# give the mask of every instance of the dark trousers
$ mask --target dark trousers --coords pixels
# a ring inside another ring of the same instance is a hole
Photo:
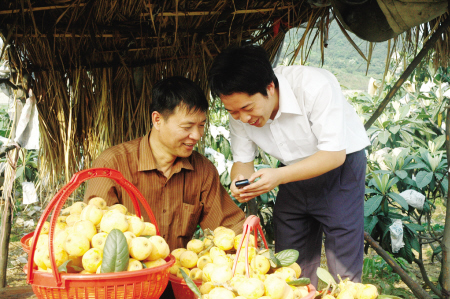
[[[167,286],[163,293],[160,297],[160,299],[175,299],[175,297],[172,289],[171,282],[169,281]]]
[[[364,238],[364,205],[366,158],[364,150],[347,155],[343,165],[320,176],[311,179],[280,185],[274,209],[275,239],[275,248],[276,252],[287,249],[295,249],[299,251],[298,263],[302,269],[302,277],[307,277],[311,279],[311,283],[317,287],[318,280],[316,271],[320,264],[323,233],[325,236],[325,250],[327,259],[328,269],[338,283],[337,274],[343,279],[347,277],[354,282],[360,282],[362,273]]]

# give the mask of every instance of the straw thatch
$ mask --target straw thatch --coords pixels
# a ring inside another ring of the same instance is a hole
[[[182,75],[189,77],[206,90],[206,75],[213,59],[220,51],[231,44],[258,43],[265,47],[273,59],[282,43],[287,28],[305,26],[306,33],[300,41],[294,56],[305,57],[311,42],[323,42],[332,14],[332,6],[314,7],[305,0],[270,1],[214,0],[210,1],[166,0],[155,1],[145,0],[59,0],[29,1],[10,0],[0,2],[0,28],[5,44],[10,46],[4,50],[20,78],[26,73],[33,75],[33,90],[37,97],[41,131],[40,172],[50,178],[50,184],[55,184],[62,176],[67,181],[74,172],[89,167],[92,160],[105,148],[144,135],[150,128],[149,105],[151,101],[151,88],[156,81],[167,76]],[[406,37],[412,46],[425,38],[439,20],[435,20],[427,26],[411,30]],[[448,32],[439,45],[448,58]],[[447,60],[441,58],[435,59],[440,63]]]

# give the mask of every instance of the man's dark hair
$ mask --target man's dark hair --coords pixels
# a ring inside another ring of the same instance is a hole
[[[230,47],[226,49],[216,57],[209,72],[208,76],[209,86],[213,97],[219,97],[222,95],[230,95],[237,92],[242,93],[246,93],[251,96],[257,93],[267,96],[267,87],[272,81],[278,88],[278,81],[275,75],[267,53],[262,47],[254,45],[239,47]]]
[[[188,111],[198,111],[207,112],[209,105],[205,95],[201,88],[191,80],[181,76],[175,76],[159,81],[153,86],[152,93],[151,114],[155,111],[159,112],[164,118],[166,118],[173,114],[176,107],[180,105]]]

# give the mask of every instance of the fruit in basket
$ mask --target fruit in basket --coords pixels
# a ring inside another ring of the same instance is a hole
[[[288,266],[288,267],[293,269],[294,270],[296,274],[296,278],[299,278],[301,274],[301,268],[295,261],[294,263]]]
[[[197,268],[192,268],[189,273],[189,277],[193,280],[201,280],[202,278],[203,271],[201,269]]]
[[[107,204],[105,200],[103,198],[99,197],[94,197],[89,200],[89,205],[93,205],[97,206],[100,210],[103,210],[107,208]]]
[[[218,234],[214,233],[214,237],[213,241],[216,246],[224,251],[232,249],[234,246],[234,239],[236,235],[235,234],[233,230],[225,228],[220,229],[217,233]]]
[[[173,275],[177,275],[178,270],[181,266],[180,262],[178,261],[180,260],[176,260],[174,264],[169,268],[169,272]]]
[[[187,244],[186,249],[194,252],[197,254],[198,254],[204,249],[204,245],[203,241],[202,241],[198,239],[191,239]]]
[[[235,236],[234,241],[234,246],[233,246],[235,250],[237,250],[240,242],[242,238],[242,234],[239,234]],[[248,247],[255,247],[255,245],[254,236],[250,234],[250,238],[248,243]],[[247,236],[242,243],[242,248],[244,248],[246,244]]]
[[[75,203],[71,205],[69,211],[70,211],[70,215],[79,214],[81,214],[82,210],[86,207],[86,204],[83,202],[75,202]]]
[[[214,270],[212,271],[210,276],[211,278],[211,282],[214,283],[224,283],[230,280],[233,276],[233,274],[231,270],[228,266],[216,266]]]
[[[364,286],[357,291],[356,298],[359,299],[373,299],[377,298],[378,294],[378,290],[377,289],[374,285],[370,284],[364,284]]]
[[[80,215],[80,219],[83,220],[88,220],[94,224],[95,226],[99,224],[103,216],[103,214],[102,210],[95,205],[91,204],[88,204],[82,211]]]
[[[167,263],[164,259],[158,259],[153,261],[145,260],[143,262],[147,268],[151,268],[156,267],[163,265]]]
[[[103,251],[97,248],[91,248],[83,255],[82,260],[82,264],[84,269],[90,272],[96,272],[98,267],[102,264],[103,255]]]
[[[128,211],[126,207],[124,205],[120,204],[115,204],[107,208],[109,210],[114,210],[118,211],[124,215],[126,215]]]
[[[171,254],[177,259],[175,260],[179,260],[180,256],[183,252],[187,250],[186,248],[179,248],[172,250]]]
[[[208,298],[215,299],[231,299],[235,298],[235,296],[233,292],[223,287],[216,287],[209,292],[208,297]]]
[[[97,234],[97,230],[95,226],[91,221],[87,220],[80,220],[73,224],[73,232],[76,233],[85,235],[89,240],[89,242],[92,240],[93,236]]]
[[[128,222],[128,229],[127,231],[131,232],[137,237],[139,237],[141,235],[145,228],[145,224],[144,223],[139,217],[135,216],[129,216],[127,220]]]
[[[252,268],[252,269],[256,269],[260,271],[260,273],[265,274],[270,270],[270,264],[269,260],[265,257],[261,255],[257,255],[251,260],[250,264]]]
[[[129,225],[125,214],[121,213],[118,209],[111,209],[103,215],[103,216],[100,223],[100,227],[101,231],[108,233],[112,230],[114,229],[118,229],[123,232],[127,231]]]
[[[129,253],[131,257],[140,261],[143,260],[147,259],[150,255],[152,251],[153,246],[151,242],[147,238],[143,237],[136,237],[131,240]]]
[[[66,252],[70,255],[77,256],[81,256],[85,253],[90,249],[90,242],[88,238],[86,236],[79,233],[73,233],[69,235],[68,235],[64,243],[64,248]]]
[[[282,267],[275,270],[275,274],[276,274],[281,277],[287,282],[291,281],[296,279],[296,273],[292,268],[286,267]]]
[[[139,260],[133,259],[129,259],[127,270],[128,271],[134,271],[143,269],[143,265],[142,264]]]
[[[176,274],[178,276],[176,277],[183,278],[181,271],[182,269],[184,272],[184,274],[185,272],[188,277],[190,273],[190,270],[188,268],[184,267],[179,267]]]
[[[66,221],[67,226],[73,226],[75,222],[79,221],[81,218],[81,214],[72,214],[74,215],[70,214],[72,215],[67,216]]]
[[[152,245],[152,249],[150,254],[147,259],[150,260],[164,259],[165,258],[170,254],[170,250],[168,245],[164,238],[156,235],[157,236],[152,236],[148,239]]]
[[[192,268],[196,266],[197,265],[198,257],[196,253],[192,251],[188,250],[187,250],[181,254],[180,257],[180,262],[182,266],[188,268]]]
[[[200,257],[199,257],[197,261],[197,267],[202,270],[208,263],[212,263],[213,262],[210,256],[208,255],[204,255]]]
[[[94,235],[91,240],[91,247],[93,248],[97,248],[101,250],[103,250],[108,234],[103,232],[101,232]]]
[[[265,291],[265,287],[263,282],[256,278],[247,278],[241,283],[237,289],[238,294],[248,299],[255,299],[259,298],[264,295]]]
[[[143,232],[140,234],[143,236],[152,236],[156,235],[156,228],[154,224],[149,222],[144,222],[145,227],[144,228]]]
[[[284,299],[291,289],[284,279],[276,275],[269,275],[264,282],[265,290],[265,294],[271,298],[272,299]]]

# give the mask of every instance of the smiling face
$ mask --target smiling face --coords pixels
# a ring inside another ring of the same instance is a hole
[[[193,149],[196,144],[204,134],[204,128],[206,121],[206,112],[189,110],[184,107],[177,106],[175,109],[174,113],[164,118],[159,112],[154,111],[152,115],[154,127],[152,128],[158,132],[158,143],[161,145],[160,150],[164,151],[175,158],[178,157],[189,157],[192,153]]]
[[[268,96],[263,96],[260,92],[250,96],[246,93],[234,93],[230,95],[222,95],[220,98],[223,103],[225,108],[233,118],[257,127],[263,127],[269,119],[273,119],[278,111],[278,93],[273,83],[271,83],[267,89]]]

